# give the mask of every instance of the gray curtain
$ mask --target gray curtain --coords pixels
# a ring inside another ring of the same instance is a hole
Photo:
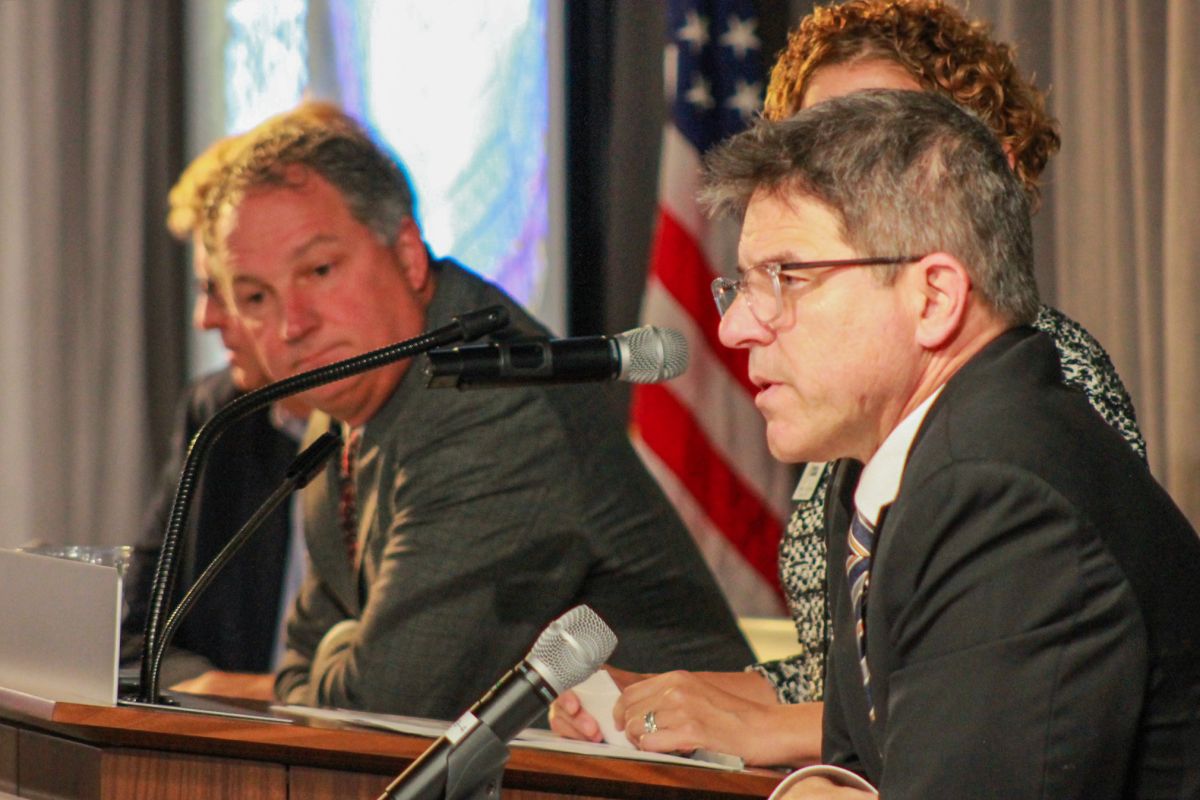
[[[1200,526],[1200,316],[1200,275],[1191,263],[1200,246],[1200,66],[1200,3],[1190,0],[973,0],[965,5],[970,16],[990,21],[997,36],[1016,45],[1019,62],[1049,94],[1049,107],[1062,123],[1063,147],[1047,171],[1042,207],[1035,220],[1038,281],[1045,299],[1085,325],[1108,349],[1133,398],[1149,447],[1152,470],[1196,526]],[[616,69],[609,206],[609,327],[616,331],[632,325],[648,252],[656,179],[651,155],[656,152],[660,120],[646,121],[661,82],[654,70],[663,39],[661,4],[618,3],[617,51],[637,60],[637,68]],[[803,0],[790,3],[791,25],[811,7]]]
[[[156,434],[160,440],[164,404],[150,398],[177,391],[179,355],[167,354],[162,371],[147,368],[156,357],[147,340],[168,348],[181,341],[181,292],[170,290],[148,297],[147,289],[181,285],[161,224],[168,166],[166,82],[173,41],[171,4],[142,0],[41,0],[0,3],[0,325],[0,428],[4,430],[0,507],[5,513],[0,545],[11,546],[35,539],[53,542],[127,542],[135,539]],[[166,332],[146,331],[155,320],[170,320]],[[172,273],[166,285],[148,270]]]
[[[1042,290],[1050,301],[1086,326],[1105,346],[1131,392],[1148,443],[1151,468],[1192,522],[1200,527],[1200,358],[1200,279],[1192,262],[1200,248],[1200,108],[1196,103],[1200,69],[1200,4],[1193,0],[979,0],[970,6],[972,12],[994,21],[998,36],[1017,43],[1019,61],[1037,74],[1039,85],[1050,88],[1049,106],[1062,125],[1062,150],[1050,164],[1045,202],[1038,219],[1038,254]]]

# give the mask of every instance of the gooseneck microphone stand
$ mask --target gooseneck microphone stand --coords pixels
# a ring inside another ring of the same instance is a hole
[[[417,337],[294,376],[240,396],[225,406],[201,427],[191,442],[183,467],[155,570],[146,625],[137,702],[157,704],[160,665],[165,648],[166,613],[178,574],[178,550],[186,523],[196,482],[214,442],[234,422],[283,398],[421,354],[435,348],[479,338],[499,330],[508,324],[508,312],[500,305],[457,316],[447,325]]]
[[[202,594],[251,537],[258,531],[273,512],[293,492],[305,487],[319,472],[331,456],[341,449],[343,442],[339,434],[327,431],[301,452],[291,463],[285,473],[284,479],[202,571],[165,621],[155,657],[154,673],[158,675],[164,654],[168,651],[178,627]]]

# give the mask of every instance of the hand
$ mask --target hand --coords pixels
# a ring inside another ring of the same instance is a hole
[[[632,685],[623,692],[614,709],[614,722],[639,749],[661,752],[690,752],[698,748],[706,748],[742,756],[745,734],[752,729],[757,704],[729,693],[692,672],[672,671]],[[646,729],[653,711],[653,729]]]
[[[228,672],[216,670],[211,670],[196,677],[170,686],[171,690],[180,692],[267,701],[274,701],[274,674]]]
[[[568,690],[557,697],[551,705],[549,712],[550,727],[552,731],[567,738],[595,742],[600,742],[603,738],[600,728],[594,717],[584,710],[578,696],[574,691]]]
[[[614,710],[615,723],[639,749],[658,752],[689,752],[702,748],[740,756],[749,765],[769,766],[810,764],[819,757],[822,707],[818,704],[780,705],[766,680],[756,673],[695,673],[676,671],[656,676],[629,686],[623,693]],[[655,731],[646,732],[647,713],[654,711]]]
[[[603,735],[597,722],[582,706],[578,696],[575,692],[568,690],[558,697],[551,706],[549,713],[550,727],[556,733],[567,738],[598,742],[603,741]],[[647,675],[627,671],[606,665],[602,667],[610,674],[619,689],[623,690],[633,683],[645,679]]]

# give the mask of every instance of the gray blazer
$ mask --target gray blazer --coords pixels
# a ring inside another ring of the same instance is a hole
[[[726,603],[692,541],[632,449],[607,392],[597,386],[512,388],[463,392],[426,389],[420,360],[410,367],[392,398],[364,428],[356,478],[362,558],[358,572],[350,573],[338,525],[336,474],[332,465],[305,491],[306,527],[312,570],[289,623],[289,651],[275,689],[287,701],[445,718],[455,718],[521,658],[546,624],[574,604],[588,603],[612,626],[620,641],[611,662],[631,670],[738,669],[753,660]],[[543,330],[495,287],[450,262],[436,264],[436,294],[429,310],[428,328],[444,324],[455,314],[502,302],[524,332]],[[314,665],[314,653],[326,630],[344,618],[358,622],[342,648]]]

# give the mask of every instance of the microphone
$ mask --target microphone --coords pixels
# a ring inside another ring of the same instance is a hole
[[[591,336],[557,339],[537,338],[433,350],[427,354],[426,374],[429,388],[453,388],[464,389],[538,384],[542,385],[617,380],[635,383],[658,383],[681,375],[689,365],[687,339],[675,329],[645,326],[613,336]]]
[[[154,574],[145,628],[138,694],[135,702],[151,704],[158,702],[159,673],[165,649],[162,644],[168,608],[180,567],[178,555],[196,484],[214,442],[234,422],[280,399],[427,352],[432,349],[494,333],[508,325],[509,315],[505,307],[496,305],[459,315],[448,324],[409,339],[350,358],[292,376],[237,397],[222,408],[199,429],[188,448]]]
[[[562,691],[573,687],[595,672],[610,656],[618,641],[612,631],[590,607],[580,604],[559,617],[544,630],[524,659],[505,675],[387,788],[378,800],[425,800],[475,796],[474,792],[487,780],[496,780],[495,796],[499,797],[499,777],[508,758],[507,742],[540,715]]]

